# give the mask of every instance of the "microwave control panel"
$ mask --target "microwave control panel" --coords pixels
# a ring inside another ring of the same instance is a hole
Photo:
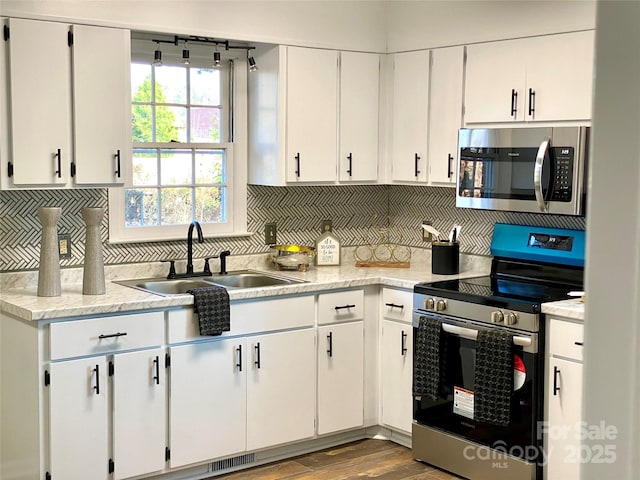
[[[574,147],[551,147],[554,153],[555,163],[555,180],[551,197],[552,201],[570,202],[572,198],[572,185],[573,173],[574,151]]]

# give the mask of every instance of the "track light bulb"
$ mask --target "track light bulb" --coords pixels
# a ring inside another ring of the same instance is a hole
[[[160,49],[159,48],[154,51],[154,58],[153,65],[157,66],[161,66],[162,64],[162,53]]]
[[[254,59],[252,56],[248,56],[249,71],[252,72],[254,72],[258,70],[258,68]]]
[[[190,63],[190,57],[189,50],[186,48],[184,48],[182,52],[182,64],[187,65],[191,64]]]
[[[214,59],[213,68],[220,68],[221,66],[221,56],[220,52],[216,50],[215,52],[214,50]]]

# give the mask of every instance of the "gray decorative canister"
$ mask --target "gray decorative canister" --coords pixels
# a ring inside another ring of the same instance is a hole
[[[96,295],[105,294],[105,288],[104,265],[102,244],[100,236],[100,227],[105,210],[103,207],[86,207],[81,209],[81,214],[86,226],[85,254],[84,258],[83,279],[83,294],[88,295]]]
[[[42,225],[37,295],[44,297],[61,296],[60,261],[58,245],[57,223],[61,215],[61,207],[39,207],[37,213],[38,217]]]

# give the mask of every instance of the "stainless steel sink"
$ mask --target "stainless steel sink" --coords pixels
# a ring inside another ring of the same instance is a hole
[[[224,275],[216,274],[212,276],[175,279],[157,278],[138,279],[113,282],[126,286],[161,295],[174,295],[185,294],[189,289],[214,285],[219,285],[229,289],[242,288],[251,288],[293,284],[298,283],[303,283],[306,281],[257,271],[244,270],[242,271],[234,271]]]

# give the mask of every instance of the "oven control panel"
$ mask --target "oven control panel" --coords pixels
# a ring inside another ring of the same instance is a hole
[[[444,312],[447,307],[447,300],[434,297],[427,297],[424,302],[424,309],[426,310],[440,312]]]
[[[499,324],[503,324],[511,326],[512,325],[516,325],[518,322],[518,313],[511,311],[495,310],[497,311],[492,311],[490,315],[490,319],[491,323]]]

